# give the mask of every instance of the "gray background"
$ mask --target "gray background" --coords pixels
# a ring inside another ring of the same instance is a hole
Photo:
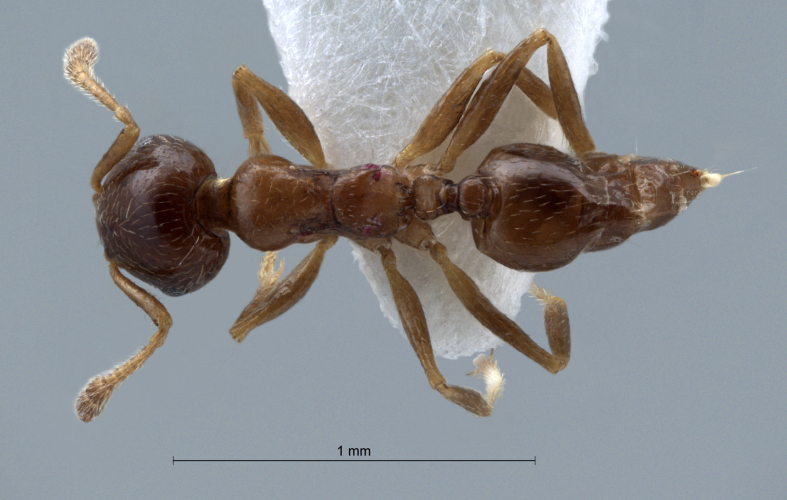
[[[784,164],[786,8],[776,2],[737,7],[731,2],[611,2],[607,41],[597,47],[598,73],[590,79],[585,97],[589,127],[602,151],[673,157],[721,173],[754,168],[705,194],[671,224],[612,251],[585,255],[566,268],[540,277],[539,282],[568,301],[573,329],[573,357],[568,369],[554,377],[508,347],[497,353],[509,384],[492,417],[482,420],[461,411],[430,390],[410,346],[380,315],[378,304],[342,241],[328,254],[319,279],[300,305],[237,345],[226,331],[255,290],[259,255],[234,239],[230,260],[212,284],[188,297],[163,299],[175,322],[165,346],[118,391],[102,416],[88,425],[76,420],[72,400],[88,378],[128,358],[155,332],[148,318],[111,283],[94,226],[89,173],[121,128],[107,112],[78,94],[61,76],[62,49],[86,34],[100,42],[103,56],[96,71],[121,103],[128,103],[143,134],[168,133],[186,137],[209,153],[221,175],[230,175],[246,156],[230,84],[232,70],[243,62],[267,81],[286,88],[259,2],[187,2],[3,2],[0,20],[0,142],[5,168],[1,191],[3,345],[0,354],[0,495],[4,498],[133,498],[247,495],[284,498],[454,497],[647,498],[783,498],[787,489],[785,448],[786,390],[784,222],[786,177]],[[538,457],[538,463],[320,463],[172,464],[170,459],[333,459],[339,447],[370,447],[374,459],[509,459]],[[527,299],[518,322],[545,342],[537,304]],[[468,384],[469,359],[440,363],[450,381]],[[295,247],[285,252],[290,269],[308,249]],[[276,136],[273,152],[297,158]]]

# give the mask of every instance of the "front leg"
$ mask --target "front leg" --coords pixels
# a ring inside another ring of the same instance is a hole
[[[245,66],[240,66],[233,74],[232,82],[239,114],[244,132],[244,137],[248,139],[250,144],[249,149],[250,156],[270,153],[270,149],[264,136],[261,114],[254,100],[263,108],[275,126],[289,143],[310,163],[318,169],[328,169],[322,147],[313,125],[305,113],[292,99],[279,89],[257,76]]]
[[[396,306],[409,342],[414,350],[425,372],[431,387],[439,391],[445,398],[470,412],[482,417],[491,415],[494,402],[502,390],[503,378],[491,356],[489,358],[479,357],[476,361],[477,368],[472,374],[484,379],[487,386],[487,394],[483,395],[472,389],[447,384],[445,379],[437,367],[432,348],[425,316],[419,298],[410,284],[397,270],[395,256],[390,247],[390,241],[372,240],[363,240],[356,243],[382,256],[382,263],[389,281]]]
[[[317,277],[325,254],[337,241],[337,236],[329,236],[319,241],[315,247],[290,273],[284,280],[278,281],[283,269],[283,259],[277,272],[274,270],[277,252],[267,252],[261,264],[259,275],[259,287],[251,302],[246,306],[230,330],[231,336],[239,343],[243,341],[251,330],[279,316],[291,308],[306,294]]]

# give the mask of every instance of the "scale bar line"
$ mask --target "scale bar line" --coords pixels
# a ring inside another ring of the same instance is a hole
[[[419,462],[531,462],[536,465],[536,458],[532,459],[368,459],[364,458],[346,459],[176,459],[173,455],[172,460],[173,465],[177,462],[212,462],[216,463],[225,462],[324,462]]]

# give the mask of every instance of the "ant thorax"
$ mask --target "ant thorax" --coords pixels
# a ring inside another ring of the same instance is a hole
[[[411,183],[403,172],[390,166],[371,164],[365,164],[339,173],[331,192],[331,205],[339,231],[333,234],[355,238],[380,238],[392,236],[405,228],[413,218],[412,208],[413,204]]]
[[[334,235],[360,239],[389,237],[404,229],[412,218],[412,191],[407,176],[392,167],[368,164],[345,170],[319,170],[306,166],[294,165],[285,159],[270,155],[261,155],[250,159],[243,164],[232,178],[206,180],[197,196],[196,209],[200,223],[212,230],[231,230],[250,246],[261,251],[274,251],[295,243],[310,243],[328,235]]]

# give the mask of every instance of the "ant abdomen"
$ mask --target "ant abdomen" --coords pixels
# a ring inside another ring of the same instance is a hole
[[[514,144],[493,149],[478,170],[479,176],[460,182],[459,208],[465,218],[472,220],[474,241],[481,252],[511,269],[533,272],[545,272],[567,265],[581,253],[608,249],[620,244],[636,233],[661,227],[680,213],[706,188],[718,184],[722,177],[702,171],[674,160],[611,155],[593,152],[579,160],[548,146],[529,144]],[[470,214],[463,204],[471,207],[474,200],[482,200],[481,209]],[[474,190],[462,197],[463,185],[473,179]]]
[[[170,136],[157,135],[144,138],[138,142],[118,164],[113,167],[106,177],[100,193],[94,196],[97,228],[107,257],[141,280],[158,288],[168,295],[179,296],[198,289],[210,281],[220,270],[228,256],[230,241],[227,231],[209,232],[198,222],[194,208],[194,197],[200,185],[205,179],[216,175],[212,162],[199,148],[184,140]]]
[[[594,176],[583,163],[551,147],[531,144],[516,144],[497,148],[490,153],[478,171],[490,194],[488,214],[472,221],[474,241],[481,252],[509,268],[531,272],[544,272],[567,265],[595,241],[603,230],[598,223],[598,218],[607,198],[605,181]]]

